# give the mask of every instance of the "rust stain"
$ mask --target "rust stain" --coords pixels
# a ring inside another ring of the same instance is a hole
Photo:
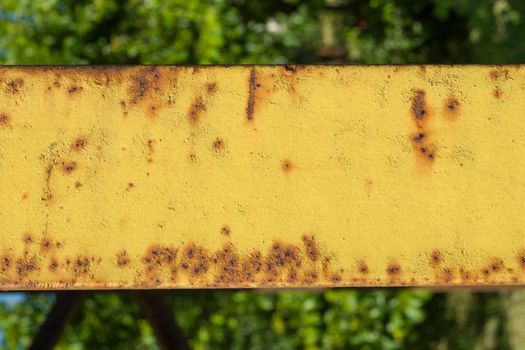
[[[188,119],[191,125],[197,125],[200,119],[201,114],[206,111],[207,108],[202,98],[201,97],[197,97],[193,102],[190,107],[188,114]]]
[[[88,140],[87,136],[81,135],[80,135],[71,143],[70,148],[72,150],[78,152],[83,150],[88,144]]]
[[[147,156],[146,159],[149,163],[153,162],[153,156],[155,152],[155,141],[151,139],[148,139],[146,142],[146,152]]]
[[[441,284],[446,284],[451,282],[454,278],[454,271],[452,268],[448,267],[447,267],[443,269],[441,273],[437,278],[437,282]]]
[[[310,260],[315,261],[317,260],[320,254],[320,251],[314,236],[312,235],[303,235],[302,239],[305,250],[307,255]]]
[[[490,263],[481,269],[483,275],[487,278],[492,274],[501,272],[503,270],[504,266],[503,260],[499,258],[495,257],[492,257]]]
[[[72,160],[61,160],[60,163],[60,168],[63,174],[68,175],[69,175],[74,172],[77,168],[77,162]]]
[[[55,249],[55,245],[51,239],[47,237],[45,237],[41,239],[40,244],[40,251],[44,253],[45,254],[52,250],[54,247]]]
[[[525,270],[525,250],[521,250],[517,255],[516,257],[518,264],[519,267],[520,265],[520,268]]]
[[[229,226],[225,225],[221,228],[220,233],[225,236],[230,236],[231,232],[231,230]]]
[[[53,272],[55,272],[59,267],[60,266],[58,260],[55,258],[51,258],[51,260],[49,264],[48,269]]]
[[[212,147],[214,151],[219,152],[223,151],[225,148],[225,142],[222,138],[218,137],[217,137],[214,142],[213,141]]]
[[[11,118],[8,114],[4,113],[0,113],[0,127],[10,127],[11,125]]]
[[[430,116],[430,112],[429,107],[425,100],[425,91],[421,90],[416,90],[412,99],[411,111],[416,132],[411,135],[411,139],[413,147],[419,159],[423,160],[427,164],[433,163],[435,159],[435,151],[434,144],[430,137],[431,132],[428,123]]]
[[[20,78],[16,78],[18,79],[14,79],[6,83],[6,90],[5,88],[6,93],[14,95],[16,94],[23,88],[24,84],[24,80]]]
[[[498,69],[494,69],[489,72],[490,79],[493,81],[496,81],[504,79],[505,80],[509,79],[510,75],[509,74],[509,70],[506,68],[496,68]]]
[[[367,264],[364,260],[359,260],[357,264],[358,266],[358,270],[360,274],[368,274],[369,272],[369,268]]]
[[[184,271],[188,272],[191,277],[197,277],[202,275],[207,272],[209,268],[210,254],[207,249],[203,247],[196,244],[190,244],[183,250],[182,259],[180,264],[180,268]]]
[[[449,97],[449,98],[445,100],[443,108],[444,113],[445,117],[446,117],[451,120],[456,120],[460,113],[460,110],[461,106],[459,102],[456,98],[452,97]]]
[[[291,96],[296,102],[297,100],[298,94],[296,86],[295,79],[298,73],[306,68],[304,67],[306,66],[294,65],[286,65],[281,68],[281,72],[287,81],[287,89],[289,96]]]
[[[302,247],[276,240],[271,245],[264,256],[259,250],[242,254],[237,251],[232,243],[226,243],[219,250],[212,252],[196,243],[189,243],[181,248],[181,254],[177,254],[179,249],[172,247],[168,250],[163,246],[155,246],[149,249],[143,261],[144,265],[144,273],[141,286],[158,285],[169,273],[170,279],[173,283],[183,275],[190,280],[199,280],[209,286],[222,287],[259,282],[263,284],[270,284],[276,282],[293,282],[299,284],[315,283],[323,277],[327,281],[342,281],[341,270],[333,271],[331,267],[332,257],[322,254],[313,235],[304,235]],[[230,228],[225,225],[221,229],[221,234],[229,233]],[[163,252],[168,252],[166,256]]]
[[[166,81],[158,67],[153,66],[149,67],[144,67],[130,75],[131,84],[128,88],[128,96],[129,98],[127,102],[122,100],[119,103],[125,117],[127,117],[130,108],[135,107],[139,107],[143,109],[143,114],[153,120],[158,114],[160,110],[166,107],[166,96],[164,92],[167,86]]]
[[[142,101],[150,94],[152,89],[158,89],[161,77],[159,72],[156,67],[151,67],[142,69],[131,77],[132,83],[128,90],[129,96],[130,97],[129,104],[136,105]]]
[[[25,256],[20,258],[16,260],[16,272],[19,278],[24,278],[26,277],[30,274],[41,269],[40,268],[36,255],[33,255],[25,254]]]
[[[53,200],[54,196],[52,192],[50,184],[54,166],[53,162],[46,167],[45,172],[45,185],[43,191],[42,198],[41,198],[43,202],[47,205],[51,204],[52,200]]]
[[[131,260],[126,250],[122,250],[116,253],[116,262],[119,267],[124,267],[129,265],[131,261]]]
[[[496,99],[500,99],[503,95],[503,90],[502,92],[501,88],[498,87],[493,90],[493,95]]]
[[[285,159],[281,161],[281,168],[284,172],[288,172],[292,170],[293,166],[292,162],[288,159]]]
[[[472,278],[472,273],[466,270],[464,267],[460,267],[459,271],[461,279],[463,282],[467,282],[471,280]]]
[[[33,239],[31,233],[28,233],[28,232],[23,235],[22,240],[26,245],[33,243]]]
[[[9,270],[12,265],[12,258],[11,256],[7,254],[4,254],[0,256],[0,271],[5,272]]]
[[[83,88],[81,86],[75,85],[71,85],[67,90],[70,95],[74,95],[79,93],[81,92]]]
[[[206,83],[206,89],[207,93],[211,95],[216,93],[217,91],[217,86],[218,86],[216,82]]]
[[[296,74],[301,67],[294,65],[286,65],[282,67],[282,73],[286,76],[290,77]]]
[[[437,250],[433,250],[430,255],[430,263],[433,267],[437,267],[438,266],[442,263],[444,259],[443,254],[441,251]]]
[[[84,255],[78,255],[72,262],[68,260],[67,261],[68,265],[68,269],[72,272],[72,274],[76,277],[89,274],[91,270],[91,266],[92,260],[88,257]]]
[[[401,273],[401,267],[397,261],[393,260],[388,264],[386,271],[389,277],[396,277],[400,275]]]
[[[248,100],[246,110],[246,115],[248,120],[252,120],[254,116],[255,106],[255,97],[256,99],[255,92],[256,88],[260,87],[260,85],[257,81],[257,77],[255,68],[252,67],[250,71],[249,82]]]

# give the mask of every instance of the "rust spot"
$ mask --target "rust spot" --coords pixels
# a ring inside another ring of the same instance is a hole
[[[521,268],[525,270],[525,250],[520,250],[522,251],[518,252],[517,256],[516,256],[518,264]]]
[[[497,273],[502,271],[504,266],[504,263],[502,259],[501,258],[493,257],[487,268],[489,269],[491,273]]]
[[[143,100],[147,96],[151,89],[158,89],[160,80],[160,75],[156,67],[152,67],[143,69],[132,77],[132,83],[128,91],[130,98],[130,104],[137,104]]]
[[[68,175],[75,171],[77,168],[77,162],[70,160],[62,160],[61,163],[61,169],[64,174]]]
[[[175,263],[176,258],[178,253],[178,249],[170,246],[154,245],[148,249],[148,253],[144,256],[143,261],[145,264],[150,266],[150,269],[153,269],[157,266],[161,266],[168,265]]]
[[[428,162],[433,162],[435,159],[435,151],[433,143],[429,136],[429,129],[428,122],[430,115],[429,108],[425,100],[425,92],[422,90],[416,90],[412,99],[411,112],[414,118],[414,123],[416,132],[412,134],[411,139],[413,147],[420,159],[422,159]]]
[[[225,244],[223,248],[214,254],[212,261],[216,265],[218,270],[218,274],[216,278],[216,282],[228,283],[237,282],[241,280],[241,274],[242,270],[240,257],[234,250],[232,244]]]
[[[0,113],[0,126],[3,127],[7,127],[11,126],[11,120],[10,116],[4,113]]]
[[[197,162],[197,158],[196,154],[192,153],[190,153],[188,157],[190,161],[190,162],[194,163]]]
[[[493,96],[498,99],[502,97],[503,93],[501,89],[499,88],[495,88],[493,91]]]
[[[129,191],[134,188],[135,184],[134,186],[134,183],[130,182],[127,184],[127,186],[126,190]]]
[[[254,115],[255,101],[255,91],[257,87],[257,78],[255,68],[252,67],[250,71],[249,83],[248,100],[246,110],[247,119],[252,120]]]
[[[229,226],[225,225],[221,228],[221,229],[220,233],[225,236],[229,236],[231,234],[231,230]]]
[[[25,256],[22,258],[20,258],[16,260],[16,273],[20,276],[18,277],[23,278],[25,277],[31,273],[40,269],[36,256]]]
[[[299,248],[289,244],[285,244],[280,242],[276,242],[272,245],[270,253],[268,257],[268,264],[279,267],[290,266],[301,267],[301,259],[299,253]]]
[[[216,93],[217,89],[217,84],[216,82],[206,83],[206,90],[208,94],[212,94]]]
[[[207,272],[209,268],[209,261],[210,259],[208,251],[204,248],[195,244],[190,244],[186,246],[183,252],[181,264],[181,268],[189,273],[190,276],[194,277],[199,276]]]
[[[23,79],[19,79],[21,78],[12,80],[6,84],[7,89],[6,90],[8,93],[13,94],[17,94],[20,90],[23,87],[24,83]]]
[[[86,136],[79,136],[71,143],[70,148],[70,149],[77,152],[82,150],[87,146],[88,142],[88,140]]]
[[[22,239],[25,244],[31,244],[33,241],[32,235],[29,233],[25,233]]]
[[[389,276],[393,277],[397,276],[401,273],[401,269],[400,264],[394,261],[391,261],[388,265],[386,271]]]
[[[82,187],[82,183],[80,181],[76,181],[74,185],[76,189],[77,187],[77,189],[81,187]]]
[[[54,258],[52,258],[48,267],[50,271],[54,271],[53,272],[57,270],[59,266],[59,265],[58,261]]]
[[[501,79],[503,79],[507,80],[509,77],[509,73],[508,69],[498,68],[499,69],[494,69],[489,72],[490,79],[493,81],[497,81]]]
[[[365,261],[364,260],[360,260],[359,262],[358,260],[358,271],[362,274],[368,274],[369,270],[369,269]]]
[[[307,255],[310,260],[315,261],[317,260],[320,252],[314,237],[313,235],[303,235],[302,239],[306,252]]]
[[[225,143],[223,139],[218,137],[217,137],[215,141],[213,143],[213,149],[217,152],[223,151],[225,148]]]
[[[288,72],[292,74],[296,72],[297,68],[294,66],[290,65],[286,65],[282,68],[284,68],[284,72]]]
[[[24,192],[21,197],[22,200],[26,200],[29,196],[29,192]]]
[[[54,166],[53,162],[46,167],[45,172],[45,185],[41,199],[43,201],[44,201],[45,205],[50,205],[52,200],[54,196],[51,190],[50,181],[51,183],[51,178]]]
[[[54,245],[51,239],[45,237],[41,240],[40,245],[40,250],[45,253],[46,253],[51,250],[54,246]]]
[[[318,248],[313,235],[309,236],[304,236],[303,247],[279,241],[274,241],[265,256],[258,251],[252,251],[245,254],[239,254],[231,242],[224,244],[222,248],[212,253],[202,246],[191,242],[186,244],[177,256],[175,248],[171,248],[173,253],[169,259],[165,258],[163,252],[166,247],[156,245],[148,249],[143,261],[146,266],[144,277],[147,279],[145,285],[158,285],[168,274],[171,281],[176,281],[178,275],[185,275],[191,280],[197,278],[204,280],[211,286],[236,286],[243,285],[247,286],[257,280],[263,284],[278,281],[292,283],[314,283],[324,276],[325,280],[332,283],[339,282],[342,278],[341,274],[343,270],[334,272],[330,270],[331,257],[322,255]],[[221,234],[229,229],[226,225],[221,228]],[[322,262],[322,271],[320,265],[319,260]],[[166,270],[159,269],[166,266]],[[305,259],[307,263],[303,266]]]
[[[75,85],[71,85],[68,89],[68,93],[72,95],[79,93],[81,90],[82,92],[82,87],[80,86]]]
[[[444,101],[444,115],[449,118],[453,120],[454,119],[456,119],[460,112],[460,105],[459,101],[455,98],[451,97]]]
[[[4,255],[0,257],[0,271],[4,272],[10,269],[12,262],[11,257],[7,255]]]
[[[336,284],[342,281],[342,279],[341,275],[337,274],[336,274],[331,277],[331,282],[335,284]]]
[[[468,271],[463,267],[462,266],[459,270],[461,278],[464,281],[469,281],[471,278],[472,277],[470,272]]]
[[[75,276],[80,276],[85,275],[89,273],[91,268],[91,263],[90,259],[86,256],[77,256],[72,264],[71,263],[72,267],[70,267],[72,271]]]
[[[152,161],[153,163],[153,159],[152,157],[155,151],[155,141],[151,139],[150,139],[146,141],[146,148],[147,156],[146,160],[151,163]]]
[[[130,259],[126,250],[122,250],[116,253],[116,261],[118,266],[120,267],[124,267],[129,265],[130,263]]]
[[[437,267],[439,265],[443,262],[443,254],[438,250],[433,250],[430,256],[430,263],[433,267]]]
[[[422,90],[417,90],[413,98],[411,108],[412,112],[417,120],[422,120],[427,116],[428,112],[427,106],[425,100],[425,92]]]
[[[297,281],[298,279],[298,273],[296,269],[291,269],[289,273],[288,274],[287,280],[289,283],[293,283]]]
[[[304,279],[304,283],[309,284],[316,282],[319,278],[319,277],[318,273],[314,270],[310,270],[305,273]]]
[[[439,281],[445,283],[449,283],[453,280],[454,276],[454,273],[452,269],[448,267],[446,268],[444,268],[442,274],[438,280]]]
[[[206,106],[201,97],[197,97],[193,102],[190,107],[189,113],[188,114],[188,118],[191,124],[194,125],[198,123],[199,121],[200,116],[202,112],[206,111]]]
[[[287,172],[291,171],[293,166],[292,162],[288,159],[285,159],[281,161],[281,167],[283,171]]]
[[[290,77],[298,73],[300,69],[304,69],[304,66],[292,65],[286,65],[282,67],[282,72],[285,76]]]

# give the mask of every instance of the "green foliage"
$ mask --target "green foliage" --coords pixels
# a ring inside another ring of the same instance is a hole
[[[359,292],[355,290],[329,290],[324,292],[300,292],[266,293],[247,291],[172,292],[167,296],[178,323],[187,335],[193,349],[365,349],[402,349],[423,339],[411,331],[425,319],[424,303],[431,297],[431,292],[417,291],[379,291]],[[129,293],[97,293],[88,297],[62,339],[58,349],[156,349],[153,332]],[[24,302],[12,304],[0,304],[0,315],[10,315],[0,320],[0,326],[4,331],[4,346],[10,349],[25,348],[52,304],[52,294],[29,294]]]
[[[385,63],[504,63],[524,61],[525,47],[521,39],[525,34],[525,3],[521,0],[431,0],[423,1],[401,0],[371,0],[367,1],[345,0],[297,0],[263,1],[239,0],[95,0],[1,0],[0,6],[0,62],[11,64],[106,64],[110,63],[177,64],[262,63],[315,62],[320,60],[319,49],[322,45],[320,30],[320,20],[329,13],[335,29],[335,44],[346,49],[347,55],[338,58],[338,62]],[[326,4],[338,4],[332,10]]]

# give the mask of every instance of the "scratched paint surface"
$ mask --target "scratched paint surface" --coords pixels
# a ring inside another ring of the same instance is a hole
[[[525,280],[525,223],[523,199],[525,195],[525,69],[519,66],[354,66],[160,67],[0,67],[0,289],[269,287],[411,285],[450,285],[523,284]]]

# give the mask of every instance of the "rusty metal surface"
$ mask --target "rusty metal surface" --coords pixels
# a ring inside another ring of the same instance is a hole
[[[183,288],[420,285],[480,285],[521,284],[525,281],[524,152],[525,69],[520,66],[377,66],[137,67],[0,67],[0,290],[87,288]]]

